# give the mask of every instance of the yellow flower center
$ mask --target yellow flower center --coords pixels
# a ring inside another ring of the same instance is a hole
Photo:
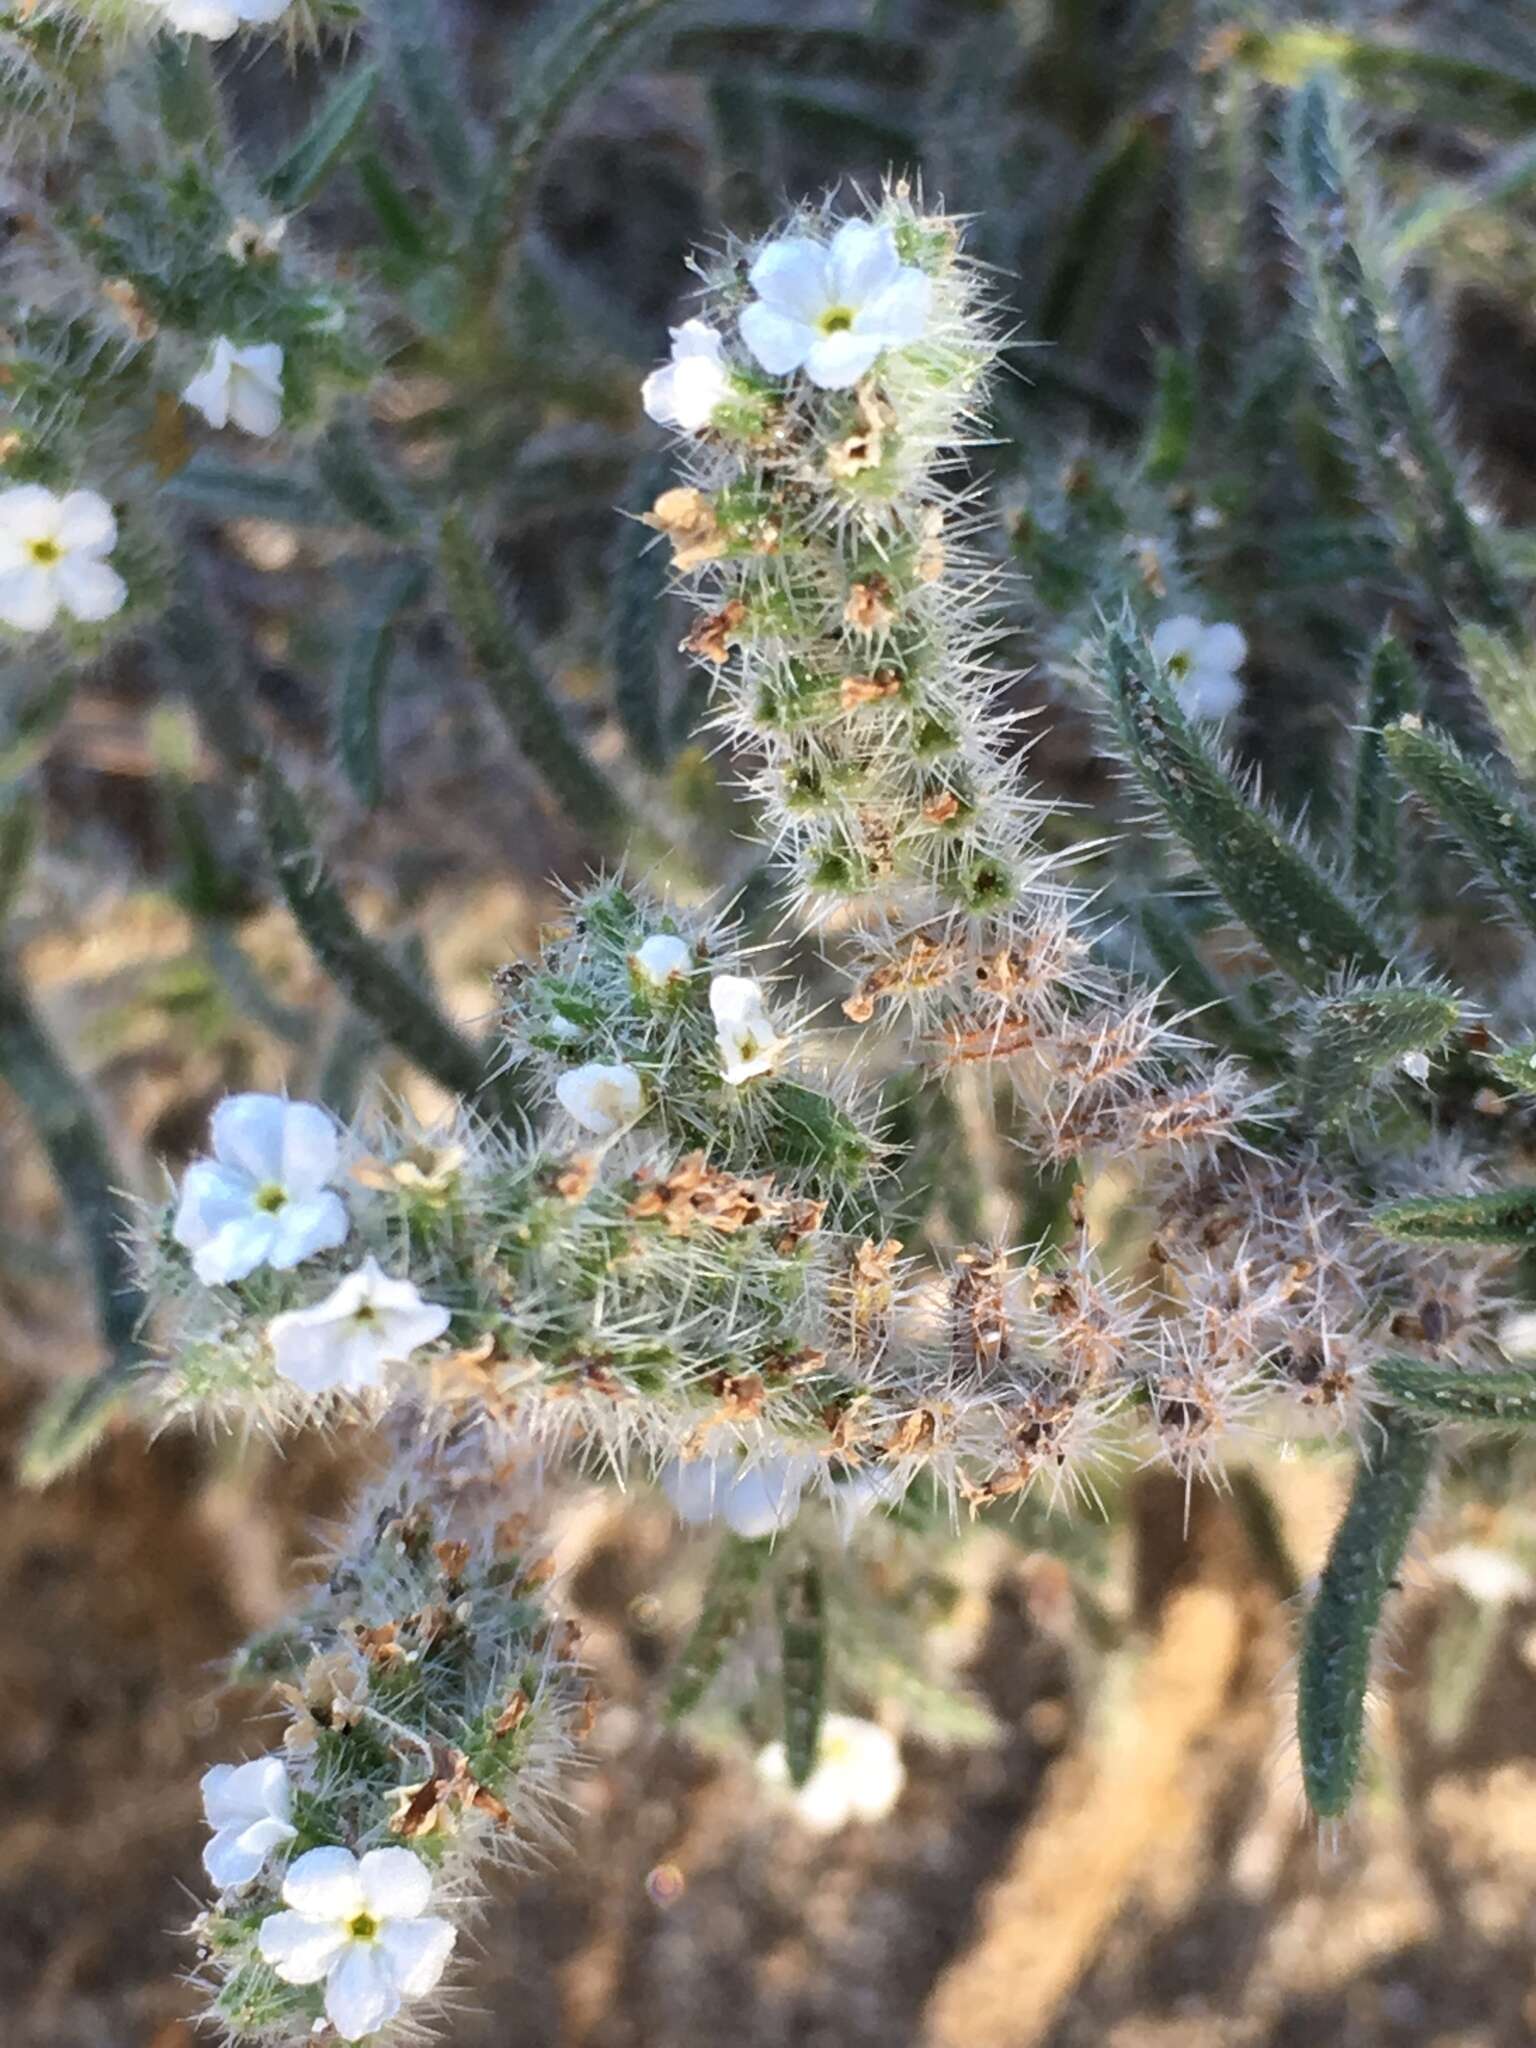
[[[280,1211],[286,1204],[288,1199],[285,1189],[278,1184],[270,1183],[259,1189],[254,1199],[254,1206],[263,1213],[274,1214]]]
[[[1168,658],[1165,665],[1169,674],[1176,677],[1186,676],[1192,668],[1192,657],[1186,652],[1176,652]]]
[[[381,1925],[368,1911],[363,1911],[353,1917],[347,1924],[347,1933],[350,1939],[356,1942],[370,1942],[376,1939]]]
[[[825,310],[818,320],[818,329],[822,334],[829,335],[848,331],[852,328],[854,317],[853,309],[843,306],[834,306]]]
[[[368,1325],[378,1321],[378,1311],[373,1303],[365,1301],[357,1306],[352,1315],[352,1320],[359,1325]]]
[[[36,539],[28,544],[28,550],[34,563],[44,566],[49,566],[61,559],[62,551],[58,543],[52,539]]]

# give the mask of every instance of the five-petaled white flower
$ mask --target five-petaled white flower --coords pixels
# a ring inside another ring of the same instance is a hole
[[[210,1877],[222,1890],[247,1883],[258,1874],[272,1850],[296,1836],[291,1817],[291,1784],[282,1758],[270,1755],[238,1766],[223,1764],[209,1769],[200,1781],[206,1820],[214,1832],[203,1852],[203,1863]]]
[[[182,392],[183,401],[201,413],[209,425],[219,430],[231,424],[254,436],[271,436],[281,424],[283,405],[283,349],[271,342],[240,346],[222,335],[213,343],[203,367]]]
[[[1237,673],[1247,656],[1246,638],[1235,624],[1221,622],[1209,625],[1194,615],[1176,615],[1161,622],[1152,635],[1152,652],[1173,681],[1178,701],[1188,717],[1203,721],[1216,721],[1231,715],[1242,701],[1242,685]]]
[[[346,1276],[324,1300],[307,1309],[281,1313],[270,1322],[268,1331],[278,1375],[312,1393],[336,1389],[357,1391],[377,1385],[387,1364],[404,1362],[413,1351],[441,1336],[451,1320],[449,1309],[424,1300],[411,1280],[389,1278],[370,1253],[358,1270]]]
[[[118,537],[115,518],[108,502],[92,490],[74,490],[61,498],[40,485],[26,484],[0,491],[0,621],[23,632],[39,632],[51,626],[61,610],[84,623],[98,623],[118,611],[127,599],[126,585],[105,559]]]
[[[608,1136],[637,1119],[645,1103],[640,1075],[630,1065],[588,1062],[561,1075],[554,1090],[561,1107],[584,1129],[598,1136]]]
[[[752,978],[722,973],[711,980],[708,997],[716,1029],[722,1076],[731,1085],[740,1085],[752,1078],[774,1071],[789,1041],[777,1033],[767,1013],[761,985]]]
[[[832,1833],[854,1820],[876,1822],[886,1817],[898,1802],[906,1780],[898,1745],[888,1732],[871,1721],[839,1714],[828,1714],[823,1722],[818,1759],[807,1781],[798,1788],[791,1787],[783,1743],[769,1744],[758,1756],[756,1769],[765,1782],[786,1794],[788,1802],[803,1823],[817,1832]]]
[[[174,1240],[193,1253],[194,1271],[208,1285],[238,1281],[264,1263],[282,1271],[343,1242],[350,1228],[345,1204],[330,1186],[340,1162],[339,1135],[329,1115],[314,1105],[263,1094],[238,1094],[220,1102],[212,1118],[213,1159],[197,1161],[187,1170],[173,1227]]]
[[[243,24],[266,24],[276,21],[287,9],[290,0],[151,0],[172,29],[218,41],[233,35]]]
[[[658,424],[677,427],[696,433],[709,425],[715,410],[728,394],[731,376],[722,355],[723,337],[703,320],[691,319],[671,331],[672,353],[670,362],[650,374],[644,381],[641,394],[644,411]]]
[[[844,223],[827,245],[802,235],[771,241],[757,257],[748,276],[758,298],[740,315],[740,335],[760,365],[772,375],[785,375],[802,368],[815,386],[832,389],[852,387],[886,350],[910,345],[923,337],[929,314],[930,281],[922,271],[902,262],[891,226],[855,220]]]
[[[286,1873],[281,1893],[288,1909],[262,1921],[257,1939],[261,1955],[283,1981],[300,1986],[324,1982],[325,2014],[345,2041],[358,2041],[388,2024],[406,2002],[429,1993],[439,1981],[456,1939],[452,1923],[425,1913],[433,1891],[430,1869],[412,1850],[390,1847],[372,1850],[359,1859],[343,1847],[321,1847],[299,1856]]]
[[[631,957],[631,963],[642,980],[656,988],[663,988],[674,981],[688,977],[693,969],[693,951],[686,940],[673,934],[654,934],[645,940]]]
[[[691,1527],[721,1520],[735,1535],[747,1539],[763,1539],[789,1526],[798,1512],[802,1491],[819,1462],[811,1453],[799,1458],[775,1454],[748,1464],[727,1456],[671,1460],[661,1468],[657,1480],[679,1518]]]

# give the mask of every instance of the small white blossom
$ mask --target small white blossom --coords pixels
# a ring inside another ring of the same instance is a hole
[[[1245,637],[1236,625],[1224,622],[1209,625],[1194,615],[1176,615],[1161,622],[1151,637],[1152,653],[1171,677],[1181,707],[1191,719],[1216,722],[1232,714],[1242,702],[1242,685],[1238,673],[1248,653]]]
[[[223,335],[214,342],[202,368],[181,393],[184,402],[202,414],[208,424],[218,430],[232,424],[250,435],[265,437],[275,433],[281,424],[283,404],[283,348],[267,342],[240,347]]]
[[[272,1850],[295,1837],[296,1830],[291,1821],[291,1784],[282,1759],[272,1755],[237,1766],[217,1765],[206,1772],[200,1784],[206,1820],[214,1832],[203,1852],[203,1864],[213,1882],[223,1890],[246,1883],[258,1874]]]
[[[326,2015],[343,2039],[354,2042],[378,2031],[398,2015],[404,2003],[428,1994],[439,1982],[457,1935],[450,1921],[426,1914],[432,1891],[431,1871],[421,1858],[406,1848],[376,1848],[359,1859],[343,1847],[321,1847],[299,1856],[286,1873],[281,1894],[288,1909],[263,1920],[257,1937],[261,1955],[283,1981],[301,1986],[323,1982]]]
[[[241,1280],[263,1263],[283,1271],[343,1242],[350,1226],[345,1205],[330,1186],[340,1163],[339,1137],[332,1119],[318,1106],[263,1094],[239,1094],[221,1101],[212,1118],[213,1159],[194,1162],[185,1175],[173,1228],[174,1240],[193,1253],[194,1271],[208,1285]]]
[[[791,1787],[783,1743],[771,1743],[758,1755],[757,1770],[763,1781],[782,1792],[802,1823],[817,1832],[833,1833],[853,1821],[877,1822],[893,1811],[906,1782],[898,1744],[887,1731],[866,1719],[830,1713],[823,1722],[818,1760],[804,1786]]]
[[[226,254],[242,265],[260,261],[269,261],[276,256],[286,235],[288,223],[285,216],[277,216],[264,223],[243,215],[236,218],[224,245]]]
[[[83,623],[101,622],[122,608],[128,594],[123,580],[105,559],[117,541],[116,521],[108,502],[92,490],[75,490],[62,497],[39,485],[27,484],[0,490],[0,620],[19,631],[38,632],[52,626],[61,610]]]
[[[772,1456],[747,1464],[726,1456],[671,1460],[660,1470],[657,1480],[679,1518],[692,1527],[722,1520],[735,1535],[747,1539],[763,1539],[789,1526],[798,1512],[802,1492],[818,1462],[809,1454],[803,1457]]]
[[[268,24],[279,19],[289,6],[289,0],[151,0],[161,13],[166,25],[175,30],[219,41],[226,39],[246,24]]]
[[[1528,1570],[1507,1553],[1484,1545],[1465,1544],[1455,1546],[1435,1557],[1432,1567],[1436,1575],[1454,1584],[1472,1600],[1481,1605],[1500,1606],[1527,1599],[1536,1591],[1536,1582]]]
[[[776,1032],[766,1010],[761,984],[752,978],[721,973],[710,980],[709,1001],[715,1024],[723,1079],[735,1086],[775,1070],[789,1041]]]
[[[716,408],[728,395],[731,376],[722,356],[723,338],[703,320],[691,319],[671,331],[672,353],[670,362],[647,376],[642,387],[642,404],[649,417],[658,423],[696,433],[709,425]]]
[[[1503,1318],[1498,1328],[1497,1339],[1499,1345],[1506,1355],[1517,1360],[1536,1359],[1536,1310],[1514,1311]]]
[[[855,220],[844,223],[828,245],[800,235],[774,240],[761,251],[748,274],[758,297],[740,316],[740,336],[763,369],[778,377],[803,368],[813,385],[834,390],[854,386],[885,350],[910,345],[922,337],[929,317],[930,281],[920,269],[902,263],[891,226]]]
[[[637,1119],[643,1108],[643,1089],[639,1074],[629,1065],[588,1062],[561,1075],[554,1090],[561,1107],[584,1129],[598,1136],[608,1136]]]
[[[394,1279],[385,1274],[371,1254],[358,1270],[342,1279],[328,1297],[311,1308],[278,1314],[267,1327],[278,1374],[311,1393],[335,1389],[358,1391],[377,1385],[387,1364],[404,1362],[413,1351],[441,1336],[450,1322],[450,1310],[424,1300],[410,1279]]]
[[[632,957],[632,964],[642,979],[656,988],[663,988],[673,981],[688,977],[693,967],[693,950],[685,939],[671,934],[653,934],[642,943]]]

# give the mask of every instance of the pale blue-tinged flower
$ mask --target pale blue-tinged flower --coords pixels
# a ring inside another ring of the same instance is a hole
[[[82,623],[98,623],[120,610],[128,592],[122,579],[106,560],[117,540],[116,520],[108,502],[93,490],[74,490],[61,497],[39,484],[23,484],[0,491],[0,621],[22,632],[41,632],[53,625],[61,610]]]
[[[309,1308],[281,1313],[267,1327],[278,1375],[310,1392],[363,1390],[379,1384],[385,1365],[404,1362],[415,1350],[441,1336],[451,1321],[448,1308],[424,1300],[411,1280],[390,1278],[370,1253],[358,1270],[344,1277],[325,1299]]]
[[[1169,674],[1182,709],[1192,720],[1216,722],[1231,715],[1241,704],[1243,687],[1238,674],[1248,651],[1245,637],[1237,625],[1225,622],[1208,624],[1194,615],[1180,614],[1161,621],[1151,637],[1152,653]]]
[[[211,1119],[213,1158],[193,1163],[184,1178],[172,1232],[177,1242],[192,1253],[195,1273],[209,1285],[241,1280],[262,1264],[284,1271],[343,1242],[350,1226],[345,1205],[331,1187],[341,1160],[339,1134],[330,1116],[316,1105],[255,1093],[226,1097]]]
[[[762,987],[754,978],[721,973],[710,980],[709,1001],[716,1028],[718,1051],[723,1079],[734,1086],[776,1070],[789,1041],[777,1032],[767,1012]]]
[[[891,226],[856,220],[844,223],[828,244],[801,235],[771,241],[757,257],[748,276],[758,298],[740,316],[740,336],[763,369],[779,377],[803,368],[813,385],[831,389],[849,388],[867,373],[882,353],[920,341],[928,324],[931,288],[926,274],[901,260]]]
[[[728,1456],[670,1460],[661,1470],[657,1480],[679,1518],[693,1527],[720,1520],[738,1537],[757,1540],[777,1533],[791,1524],[798,1511],[802,1492],[819,1462],[812,1453],[793,1457],[777,1453],[747,1463]]]
[[[649,417],[658,423],[696,433],[709,425],[715,411],[729,393],[729,370],[722,357],[723,337],[702,320],[691,319],[671,331],[672,349],[671,360],[646,378],[642,387],[642,404]]]
[[[554,1091],[560,1104],[578,1125],[595,1135],[608,1136],[636,1120],[643,1108],[643,1088],[639,1074],[629,1065],[589,1062],[561,1074]]]
[[[439,1983],[457,1933],[450,1921],[426,1914],[432,1891],[431,1871],[412,1850],[391,1847],[372,1850],[359,1859],[344,1847],[321,1847],[299,1856],[287,1871],[281,1892],[287,1909],[263,1920],[257,1936],[260,1954],[282,1981],[298,1985],[323,1983],[326,2016],[345,2041],[361,2040],[387,2025],[406,2003],[427,1994]]]
[[[262,343],[241,346],[221,335],[212,345],[201,370],[182,391],[183,401],[202,415],[209,425],[219,430],[231,424],[252,436],[266,437],[276,432],[282,421],[284,352],[278,344]]]
[[[205,1816],[213,1834],[203,1852],[203,1863],[211,1879],[223,1890],[247,1883],[257,1875],[274,1849],[296,1837],[291,1815],[291,1783],[282,1758],[270,1755],[236,1766],[225,1764],[212,1767],[202,1776],[201,1787]]]

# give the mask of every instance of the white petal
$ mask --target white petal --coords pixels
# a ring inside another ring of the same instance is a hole
[[[630,1066],[590,1062],[560,1075],[555,1090],[558,1102],[581,1127],[599,1136],[608,1136],[640,1115],[644,1103],[643,1090],[639,1075]]]
[[[312,1194],[329,1185],[335,1176],[340,1158],[340,1143],[336,1123],[324,1109],[307,1102],[284,1102],[281,1135],[281,1184],[295,1195]]]
[[[748,278],[757,296],[774,310],[798,322],[812,324],[834,300],[831,289],[829,251],[819,243],[804,237],[785,237],[768,244],[753,263]]]
[[[58,597],[66,610],[83,623],[101,622],[121,610],[127,598],[127,588],[122,578],[110,565],[87,554],[66,554],[56,565],[54,573]]]
[[[252,1215],[253,1183],[247,1175],[211,1160],[199,1160],[186,1170],[172,1231],[175,1241],[191,1251],[209,1243],[228,1224],[244,1221]]]
[[[1175,695],[1186,716],[1197,721],[1214,722],[1230,717],[1241,705],[1243,694],[1242,683],[1229,668],[1198,665],[1174,682]]]
[[[205,1815],[215,1829],[247,1824],[254,1819],[275,1815],[285,1820],[290,1810],[290,1783],[282,1758],[268,1755],[237,1766],[221,1765],[213,1767],[204,1775],[201,1786]]]
[[[846,330],[817,337],[806,354],[804,368],[812,383],[823,389],[850,389],[870,369],[886,345],[880,336],[864,334],[855,330]]]
[[[920,339],[927,328],[932,284],[927,276],[914,268],[905,268],[887,288],[866,302],[856,313],[853,331],[861,335],[879,336],[886,346],[896,347],[908,345]]]
[[[710,424],[716,409],[728,394],[729,381],[727,373],[717,361],[699,357],[682,360],[674,366],[671,399],[674,422],[686,431],[699,432]]]
[[[430,1870],[420,1857],[405,1848],[386,1847],[370,1851],[360,1860],[359,1877],[369,1911],[379,1920],[410,1919],[423,1913],[431,1898],[432,1878]]]
[[[718,1029],[758,1023],[765,1015],[762,986],[755,978],[723,973],[714,976],[710,982],[708,997],[712,1016]]]
[[[1233,672],[1242,665],[1247,655],[1246,637],[1234,623],[1218,622],[1204,629],[1197,651],[1197,662],[1200,667],[1224,668]]]
[[[688,1460],[669,1460],[657,1474],[658,1482],[680,1520],[691,1526],[706,1524],[715,1518],[717,1495],[721,1474],[721,1460],[705,1457]]]
[[[275,1371],[283,1378],[308,1392],[319,1393],[338,1387],[356,1385],[351,1377],[352,1361],[341,1359],[335,1324],[328,1318],[316,1325],[304,1322],[305,1311],[274,1318],[267,1329],[274,1356]]]
[[[400,2008],[400,1993],[387,1957],[381,1948],[371,1943],[350,1944],[326,1978],[325,2006],[328,2017],[344,2040],[357,2041],[373,2033],[393,2019]]]
[[[110,504],[97,492],[82,488],[67,494],[59,505],[56,538],[61,546],[68,551],[104,555],[114,546],[117,535],[117,523]]]
[[[331,1846],[312,1849],[296,1859],[285,1875],[282,1893],[285,1903],[301,1914],[339,1923],[349,1920],[364,1910],[366,1900],[357,1859],[344,1847]]]
[[[643,941],[633,956],[633,963],[642,979],[658,987],[664,986],[675,978],[688,977],[693,967],[693,950],[686,940],[674,934],[654,934]]]
[[[650,373],[644,380],[641,387],[642,406],[648,417],[658,424],[668,426],[681,424],[677,416],[675,398],[676,365],[669,363]]]
[[[213,1882],[221,1891],[248,1883],[258,1875],[266,1859],[266,1852],[245,1843],[234,1831],[222,1831],[213,1835],[202,1851],[202,1865]]]
[[[406,1999],[418,1998],[430,1992],[438,1983],[455,1944],[456,1930],[450,1922],[436,1917],[391,1920],[380,1929],[379,1944],[386,1954],[402,1997]]]
[[[320,1252],[340,1246],[349,1234],[350,1220],[345,1204],[336,1193],[328,1191],[310,1198],[290,1201],[273,1215],[274,1233],[268,1262],[277,1270],[288,1270]]]
[[[59,500],[53,492],[38,484],[23,484],[0,490],[0,531],[21,541],[55,536],[61,508]]]
[[[212,1148],[217,1161],[248,1175],[256,1184],[286,1185],[284,1170],[284,1131],[288,1104],[283,1097],[258,1093],[240,1093],[223,1098],[214,1111],[211,1123]]]
[[[296,1837],[297,1830],[289,1821],[275,1816],[267,1816],[252,1821],[249,1825],[240,1831],[236,1838],[239,1849],[256,1855],[263,1860],[275,1848]]]
[[[280,390],[284,357],[283,347],[274,343],[249,345],[232,351],[232,364],[238,369],[275,392]]]
[[[1151,637],[1151,649],[1158,662],[1165,665],[1172,659],[1179,656],[1191,658],[1205,630],[1204,623],[1197,616],[1180,614],[1163,620],[1157,627]]]
[[[262,384],[237,374],[231,385],[230,402],[230,419],[234,425],[254,437],[267,437],[277,432],[282,420],[282,398]]]
[[[290,0],[234,0],[242,21],[254,24],[268,24],[280,18],[290,4]]]
[[[53,575],[40,564],[0,571],[0,621],[20,631],[33,632],[45,630],[53,623],[58,611],[58,595]]]
[[[229,422],[231,382],[228,369],[210,365],[206,367],[185,386],[181,394],[184,403],[201,414],[211,427],[222,430]]]
[[[762,1539],[787,1527],[798,1511],[803,1480],[800,1470],[786,1458],[740,1468],[720,1494],[720,1510],[731,1532],[745,1539]]]
[[[226,1224],[206,1243],[194,1252],[193,1265],[197,1277],[208,1285],[230,1284],[245,1278],[269,1258],[275,1234],[275,1223],[272,1217],[253,1210],[249,1215]]]
[[[895,282],[903,267],[890,226],[861,220],[849,220],[838,230],[830,245],[831,297],[835,303],[858,308]]]
[[[744,308],[738,323],[742,340],[760,366],[772,376],[787,375],[799,368],[816,338],[815,327],[775,310],[760,300]]]
[[[260,1953],[283,1981],[294,1984],[310,1984],[322,1980],[349,1944],[343,1922],[329,1918],[318,1918],[295,1911],[281,1911],[264,1918],[257,1933]],[[314,1850],[310,1855],[328,1853]]]

